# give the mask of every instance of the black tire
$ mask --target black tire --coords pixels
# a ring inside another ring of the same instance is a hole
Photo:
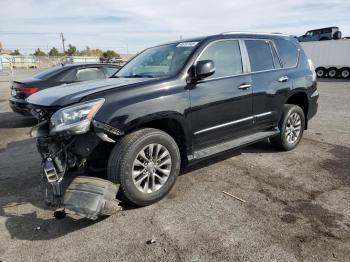
[[[322,67],[319,67],[318,69],[317,67],[315,71],[318,78],[322,78],[325,77],[327,72],[326,68]]]
[[[118,198],[130,204],[138,206],[144,206],[152,204],[160,200],[170,191],[174,184],[177,176],[179,174],[181,161],[179,148],[173,138],[169,135],[161,130],[150,128],[145,128],[133,132],[124,136],[115,146],[110,155],[108,163],[108,170],[107,174],[110,181],[120,184],[120,188],[118,194]],[[148,193],[144,193],[139,190],[134,183],[132,176],[133,168],[133,164],[135,159],[142,149],[151,144],[159,144],[165,147],[170,154],[171,160],[171,171],[165,183],[159,189],[154,192]]]
[[[341,31],[338,31],[333,34],[333,39],[338,40],[342,38],[342,34]]]
[[[350,68],[345,68],[347,67],[340,69],[340,77],[344,79],[346,79],[350,77]]]
[[[294,149],[299,143],[302,137],[305,126],[305,118],[303,110],[299,106],[291,104],[286,104],[284,107],[279,125],[280,133],[279,135],[271,138],[270,139],[271,144],[275,147],[282,150],[287,151]],[[300,124],[300,132],[295,142],[292,143],[288,141],[286,134],[287,123],[290,116],[295,113],[298,114],[300,118],[301,123]]]
[[[327,74],[328,72],[328,77],[331,78],[336,78],[338,74],[338,69],[334,67],[330,67],[332,68],[329,68]]]

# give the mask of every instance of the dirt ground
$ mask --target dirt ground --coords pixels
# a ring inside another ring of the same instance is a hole
[[[267,143],[261,143],[232,153],[228,153],[197,165],[178,177],[176,185],[167,197],[158,203],[144,208],[130,208],[110,217],[94,221],[67,217],[62,220],[55,220],[52,211],[45,209],[39,175],[40,159],[35,147],[35,141],[27,134],[35,122],[12,112],[8,106],[9,82],[0,76],[0,261],[193,261],[350,261],[350,81],[319,81],[319,113],[310,123],[309,129],[297,149],[290,152],[279,152],[270,148]],[[15,71],[15,78],[20,79],[33,74],[34,70]],[[223,194],[223,190],[246,200],[246,204]],[[152,244],[145,243],[151,239],[157,240]]]

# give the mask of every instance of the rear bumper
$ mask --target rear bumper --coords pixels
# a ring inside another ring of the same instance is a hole
[[[28,106],[28,103],[23,99],[18,99],[11,97],[9,100],[9,104],[12,110],[17,113],[24,115],[26,115],[30,116],[31,114],[31,110]]]

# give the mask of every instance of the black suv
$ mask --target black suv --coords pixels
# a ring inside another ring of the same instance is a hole
[[[268,138],[271,144],[283,150],[293,150],[300,141],[310,119],[316,114],[318,93],[312,64],[295,38],[280,34],[264,34],[229,32],[221,34],[165,44],[147,49],[135,57],[110,79],[60,86],[41,91],[28,98],[33,113],[41,122],[31,133],[37,137],[38,148],[43,158],[43,172],[50,183],[58,185],[67,170],[83,168],[90,174],[97,170],[107,170],[108,179],[120,185],[118,196],[126,202],[140,206],[152,204],[166,195],[174,184],[181,167],[232,149],[248,145]]]

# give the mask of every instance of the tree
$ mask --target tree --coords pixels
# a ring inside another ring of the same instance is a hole
[[[46,53],[41,50],[39,49],[41,48],[37,48],[34,53],[33,55],[36,56],[46,56]]]
[[[89,57],[90,56],[102,57],[103,55],[103,51],[99,49],[91,49],[89,53]]]
[[[120,55],[116,52],[112,50],[108,50],[104,52],[102,53],[104,54],[102,54],[104,58],[109,58],[113,57],[120,58]]]
[[[9,54],[11,55],[21,55],[18,49],[15,49],[14,51]]]
[[[48,56],[59,56],[60,55],[58,49],[54,47],[52,47],[48,54],[50,55]]]
[[[68,56],[72,56],[76,54],[77,52],[77,48],[74,46],[70,44],[68,46],[68,51],[67,49],[66,53]]]
[[[0,43],[0,54],[3,48],[3,46],[1,42]]]

